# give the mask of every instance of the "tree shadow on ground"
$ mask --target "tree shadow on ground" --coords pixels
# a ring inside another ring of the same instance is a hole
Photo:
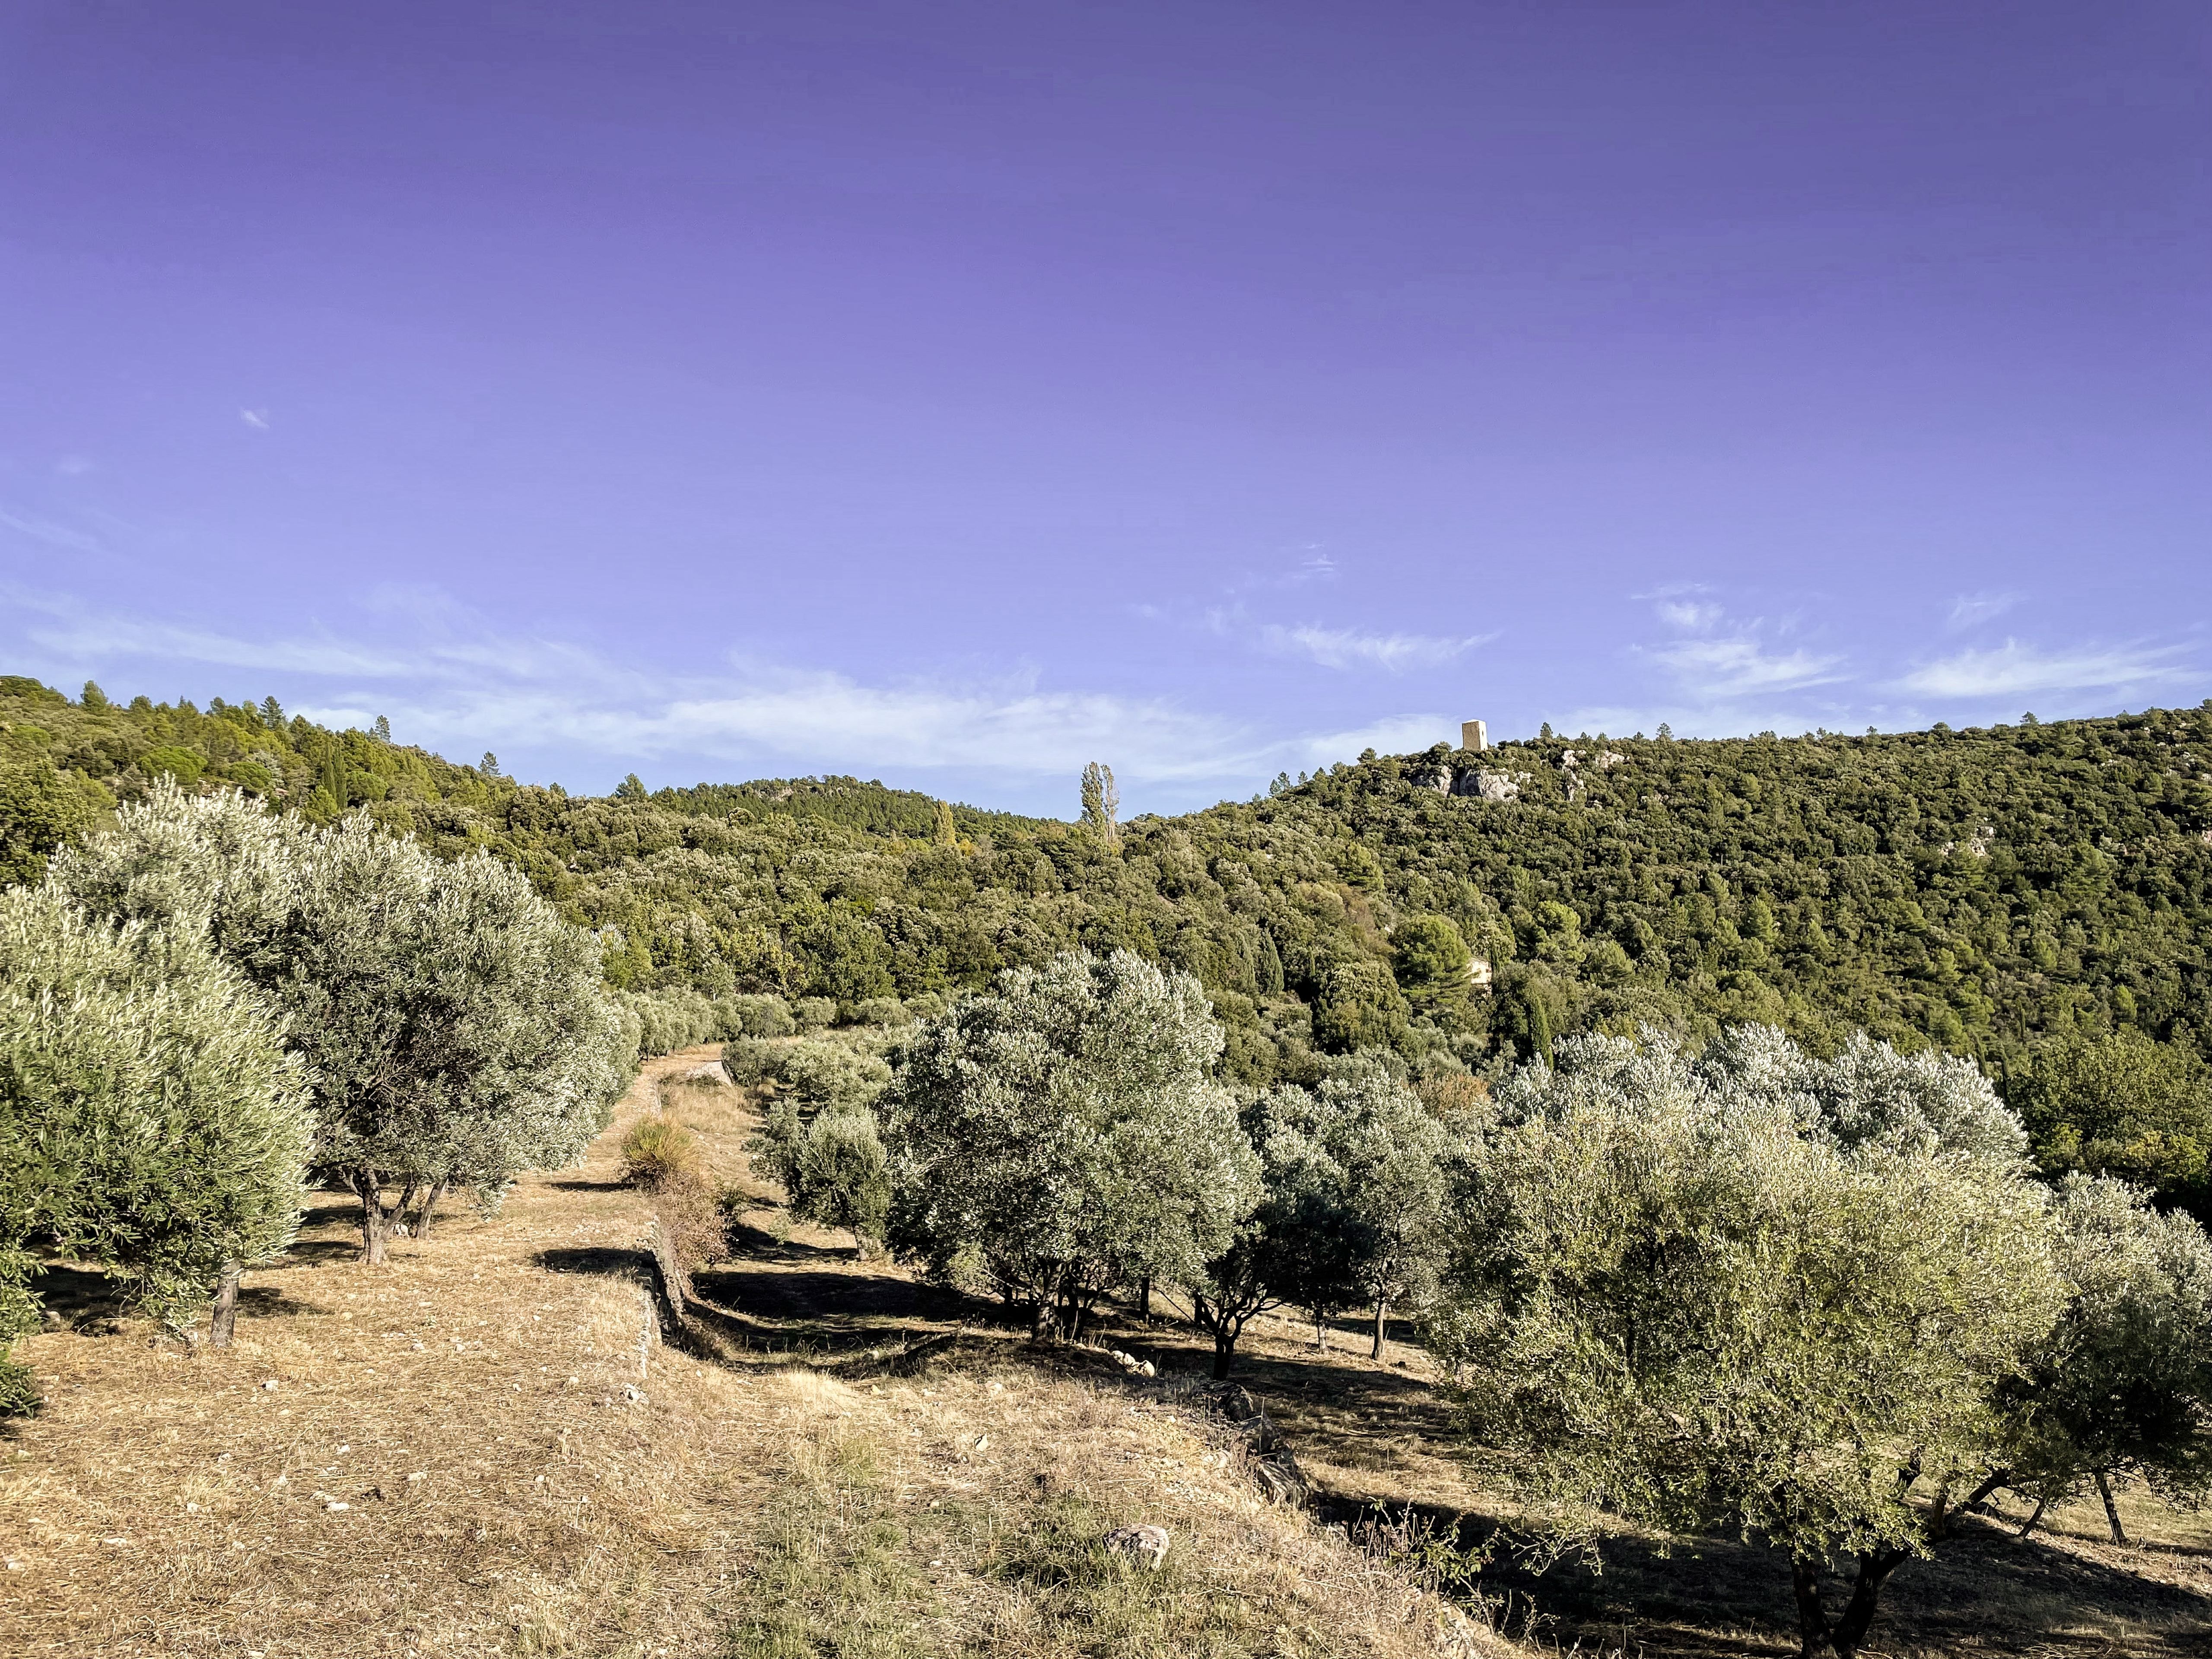
[[[27,1285],[46,1312],[73,1328],[113,1320],[129,1311],[123,1288],[101,1271],[56,1263],[45,1265],[33,1272]]]

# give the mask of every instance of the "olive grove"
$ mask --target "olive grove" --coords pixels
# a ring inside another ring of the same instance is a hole
[[[570,1161],[601,1127],[627,1074],[617,1016],[601,987],[597,947],[538,897],[520,872],[479,855],[448,862],[356,815],[325,827],[270,813],[235,791],[195,798],[167,785],[119,813],[116,829],[55,856],[50,878],[57,890],[94,914],[201,934],[284,1020],[289,1046],[307,1068],[314,1125],[312,1164],[346,1184],[362,1201],[363,1257],[380,1262],[395,1221],[425,1228],[447,1189],[463,1187],[493,1206],[520,1171]]]

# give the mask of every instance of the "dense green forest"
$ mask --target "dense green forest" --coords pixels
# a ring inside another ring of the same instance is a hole
[[[610,982],[629,990],[932,1002],[1072,945],[1127,949],[1196,975],[1231,1034],[1224,1069],[1239,1082],[1310,1078],[1326,1054],[1379,1045],[1425,1071],[1492,1068],[1576,1030],[1664,1027],[1691,1039],[1743,1020],[1778,1024],[1818,1052],[1832,1052],[1850,1029],[1974,1056],[2001,1075],[2051,1034],[2127,1030],[2202,1052],[2212,911],[2212,708],[1973,730],[1717,740],[1546,737],[1487,750],[1361,757],[1243,802],[1170,818],[1066,823],[984,811],[844,777],[777,781],[585,798],[448,761],[372,732],[328,731],[264,702],[113,703],[90,685],[78,699],[18,677],[0,680],[0,879],[34,875],[44,852],[167,774],[189,787],[229,784],[320,821],[357,808],[448,854],[480,846],[515,864],[565,915],[597,930]]]

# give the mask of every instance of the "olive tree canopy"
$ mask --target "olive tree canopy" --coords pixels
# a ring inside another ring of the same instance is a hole
[[[895,1176],[894,1243],[927,1259],[939,1272],[988,1281],[1028,1310],[1039,1335],[1057,1318],[1072,1324],[1111,1284],[1133,1279],[1193,1282],[1258,1199],[1257,1160],[1239,1128],[1232,1097],[1210,1076],[1224,1040],[1197,981],[1118,951],[1108,958],[1066,952],[1043,969],[1008,970],[994,994],[966,1000],[946,1018],[924,1025],[912,1041],[882,1114]]]
[[[283,1252],[297,1227],[309,1130],[304,1067],[285,1051],[280,1027],[240,977],[215,957],[198,933],[88,917],[49,889],[0,890],[0,1343],[19,1333],[35,1310],[24,1289],[27,1241],[40,1239],[121,1274],[148,1310],[179,1331],[196,1322],[226,1278]]]
[[[1972,1065],[1856,1042],[1832,1061],[1813,1060],[1776,1032],[1737,1031],[1695,1060],[1663,1039],[1575,1038],[1559,1043],[1558,1069],[1531,1065],[1507,1082],[1466,1166],[1457,1241],[1434,1329],[1447,1358],[1474,1368],[1467,1405],[1475,1431],[1526,1455],[1527,1499],[1568,1538],[1591,1538],[1604,1511],[1684,1532],[1725,1527],[1791,1557],[1805,1654],[1856,1652],[1888,1573],[1927,1543],[1932,1523],[1914,1497],[1963,1492],[1985,1479],[1998,1424],[1990,1397],[2057,1320],[2066,1287],[2051,1259],[2048,1196],[2026,1174],[2020,1132]],[[1856,1562],[1848,1603],[1832,1618],[1822,1599],[1822,1566],[1838,1557]]]
[[[2093,1484],[2102,1497],[2115,1542],[2125,1542],[2112,1491],[2114,1481],[2140,1478],[2168,1499],[2194,1506],[2212,1492],[2212,1245],[2192,1217],[2154,1210],[2142,1192],[2118,1182],[2076,1174],[2066,1178],[2057,1214],[2057,1261],[2071,1290],[2064,1313],[2051,1333],[2029,1351],[2025,1373],[2003,1383],[1998,1395],[2008,1419],[2007,1481],[2044,1504],[2063,1501]]]

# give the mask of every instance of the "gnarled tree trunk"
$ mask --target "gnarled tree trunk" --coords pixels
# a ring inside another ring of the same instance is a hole
[[[1801,1659],[1819,1659],[1832,1652],[1838,1659],[1855,1659],[1865,1640],[1878,1607],[1881,1591],[1887,1578],[1907,1557],[1908,1552],[1899,1547],[1857,1555],[1857,1570],[1844,1608],[1832,1622],[1822,1604],[1820,1562],[1803,1559],[1792,1560],[1793,1589],[1799,1613]]]
[[[361,1170],[351,1172],[350,1182],[362,1205],[362,1246],[361,1260],[368,1265],[380,1266],[385,1264],[391,1217],[383,1202],[381,1176],[374,1170]]]
[[[237,1303],[242,1271],[241,1264],[234,1260],[222,1263],[210,1321],[210,1343],[212,1349],[227,1350],[232,1344],[234,1334]]]
[[[1383,1356],[1387,1322],[1388,1297],[1378,1297],[1375,1309],[1372,1346],[1370,1358],[1379,1359]]]

